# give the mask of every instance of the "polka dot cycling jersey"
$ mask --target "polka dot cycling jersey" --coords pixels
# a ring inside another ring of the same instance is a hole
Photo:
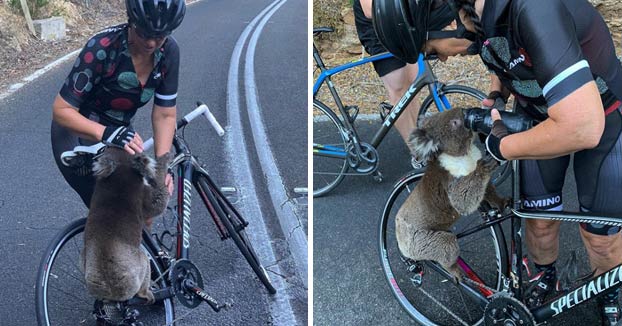
[[[481,20],[483,25],[486,37],[481,50],[481,57],[484,62],[518,98],[537,110],[536,114],[544,118],[549,107],[553,105],[589,81],[596,81],[605,109],[622,98],[622,66],[615,53],[615,49],[608,28],[598,11],[586,0],[497,0],[485,2]]]
[[[73,67],[60,91],[62,98],[73,106],[77,107],[82,115],[105,125],[128,125],[136,110],[146,104],[155,96],[154,103],[159,106],[170,107],[175,105],[178,85],[179,57],[179,49],[175,39],[169,36],[163,45],[154,51],[154,67],[145,84],[141,85],[133,65],[128,46],[128,24],[123,24],[105,29],[94,36],[89,40],[74,63]]]

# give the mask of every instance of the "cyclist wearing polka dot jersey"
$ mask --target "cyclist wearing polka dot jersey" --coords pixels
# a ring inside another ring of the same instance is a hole
[[[153,51],[154,65],[153,70],[144,84],[139,80],[134,68],[128,46],[128,25],[124,24],[106,29],[90,39],[76,60],[72,69],[60,91],[60,96],[73,106],[79,108],[79,112],[86,117],[93,115],[97,116],[102,125],[128,125],[139,107],[144,106],[154,97],[154,104],[163,107],[172,107],[176,105],[179,63],[179,49],[174,38],[168,37],[162,46]]]
[[[90,161],[79,167],[68,167],[62,164],[60,157],[62,153],[80,145],[91,145],[100,141],[110,146],[122,147],[132,155],[143,151],[143,139],[132,127],[131,121],[138,109],[154,99],[152,118],[155,156],[160,156],[170,152],[176,124],[176,106],[179,66],[179,49],[175,39],[170,36],[171,32],[180,25],[185,14],[185,2],[181,0],[126,0],[128,23],[107,28],[89,39],[76,60],[53,104],[53,118],[51,132],[53,154],[58,167],[66,181],[79,194],[85,205],[89,207],[95,181],[90,171]],[[167,175],[166,182],[172,192],[172,178]]]

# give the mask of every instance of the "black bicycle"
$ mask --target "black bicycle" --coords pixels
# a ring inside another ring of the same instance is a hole
[[[478,90],[463,85],[447,85],[439,81],[434,73],[430,61],[437,59],[433,56],[424,58],[421,54],[418,60],[418,75],[409,88],[396,105],[392,107],[381,104],[380,109],[382,124],[370,142],[366,143],[361,140],[355,128],[355,121],[358,115],[359,107],[344,105],[331,78],[331,76],[361,65],[392,57],[390,53],[378,54],[331,68],[327,68],[314,42],[313,53],[316,67],[320,72],[314,84],[313,91],[313,196],[318,197],[326,194],[334,189],[346,175],[373,175],[376,181],[382,181],[382,174],[378,171],[379,157],[377,149],[384,138],[410,102],[427,87],[429,93],[422,102],[418,117],[446,110],[452,107],[471,107],[480,106],[486,95]],[[334,111],[327,105],[316,98],[323,84],[326,84],[339,111]],[[328,27],[320,27],[313,30],[315,36],[334,30]],[[501,179],[507,176],[507,169],[496,172]]]
[[[232,239],[270,295],[277,292],[244,231],[248,223],[230,202],[192,153],[183,137],[183,130],[195,117],[205,115],[221,136],[224,132],[205,104],[199,102],[197,108],[178,121],[176,134],[173,143],[176,155],[170,165],[177,178],[177,206],[162,216],[163,222],[159,227],[154,226],[151,233],[143,231],[142,248],[150,261],[152,274],[152,290],[156,299],[153,305],[145,305],[142,299],[135,298],[125,302],[113,302],[103,303],[95,300],[88,295],[83,274],[80,270],[78,263],[83,244],[83,235],[86,219],[80,219],[71,223],[55,237],[44,253],[38,272],[36,286],[36,312],[39,325],[82,325],[99,312],[105,312],[105,316],[94,316],[121,325],[175,325],[174,298],[186,308],[195,308],[202,302],[207,302],[216,312],[228,305],[219,303],[205,292],[202,273],[189,257],[190,241],[190,223],[192,188],[196,190],[215,224],[221,240]],[[104,149],[103,143],[88,147],[76,148],[80,155],[93,155]],[[148,139],[144,146],[147,150],[154,142]],[[68,153],[67,157],[76,157],[76,149]]]
[[[457,262],[464,275],[461,282],[456,283],[453,276],[434,261],[414,261],[403,256],[400,252],[395,235],[395,217],[402,204],[416,186],[423,174],[408,173],[395,184],[385,204],[379,227],[379,246],[382,268],[392,292],[406,312],[418,322],[426,326],[437,325],[447,326],[460,325],[517,325],[525,326],[536,325],[593,299],[612,289],[622,285],[622,265],[617,266],[597,277],[574,278],[556,297],[530,309],[524,302],[528,287],[536,283],[524,282],[527,273],[525,260],[522,255],[522,241],[521,222],[524,218],[565,221],[576,223],[582,222],[622,226],[622,221],[619,217],[580,213],[536,211],[524,211],[521,206],[519,183],[519,167],[517,160],[507,164],[511,166],[513,207],[501,212],[483,204],[478,213],[461,217],[450,230],[459,239],[460,255]],[[465,124],[475,131],[489,132],[491,123],[490,115],[482,109],[472,109],[465,115]],[[522,116],[508,112],[502,112],[504,122],[512,124],[515,132],[526,130],[535,123]],[[509,231],[511,235],[509,252],[506,243],[504,229]]]

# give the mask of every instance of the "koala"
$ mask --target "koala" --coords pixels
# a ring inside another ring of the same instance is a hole
[[[164,155],[155,160],[143,154],[131,155],[122,149],[110,147],[93,163],[93,171],[96,181],[84,234],[84,248],[81,255],[81,266],[85,276],[87,291],[98,300],[125,301],[135,296],[146,299],[150,303],[154,303],[154,296],[150,289],[150,265],[147,257],[141,249],[142,232],[146,219],[157,216],[165,210],[169,195],[165,181],[170,155]]]
[[[459,252],[458,242],[455,235],[447,231],[461,215],[467,215],[476,211],[483,200],[487,201],[493,206],[503,209],[507,201],[499,197],[490,181],[491,174],[497,166],[497,162],[491,158],[482,158],[482,153],[474,143],[474,133],[466,128],[463,121],[463,110],[457,108],[430,116],[423,120],[419,128],[413,131],[408,140],[408,144],[412,154],[422,159],[427,159],[428,163],[425,174],[398,211],[396,218],[396,235],[400,251],[405,256],[414,260],[432,260],[437,262],[454,275],[458,279],[462,278],[456,262]]]

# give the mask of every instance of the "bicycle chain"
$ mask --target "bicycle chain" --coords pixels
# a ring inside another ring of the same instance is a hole
[[[472,280],[468,278],[462,278],[461,282],[469,284],[475,287],[482,288],[483,288],[493,293],[493,295],[504,291],[499,291],[488,286],[482,283]]]

